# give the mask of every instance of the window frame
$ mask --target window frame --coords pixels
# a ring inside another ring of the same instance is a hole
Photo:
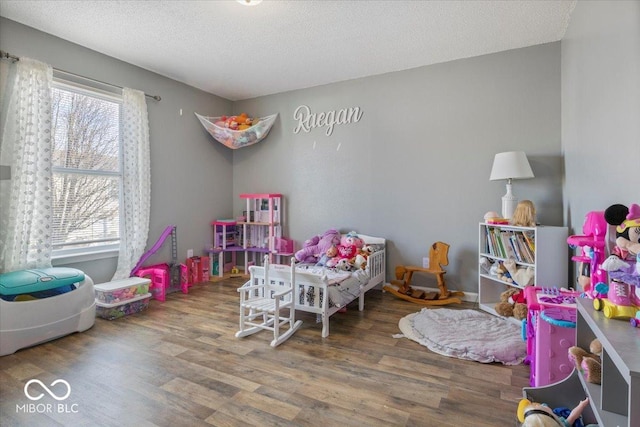
[[[63,265],[67,263],[81,262],[107,258],[116,258],[119,254],[122,231],[122,221],[123,177],[123,150],[122,127],[123,100],[122,93],[105,89],[93,84],[85,84],[54,73],[52,88],[75,93],[115,103],[119,105],[119,130],[118,171],[101,171],[81,169],[70,169],[52,165],[52,173],[71,173],[119,178],[119,191],[118,195],[119,209],[119,233],[117,243],[112,243],[90,247],[58,249],[52,246],[52,251],[51,255],[52,265]]]

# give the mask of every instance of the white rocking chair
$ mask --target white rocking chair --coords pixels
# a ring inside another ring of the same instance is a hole
[[[302,324],[301,320],[295,321],[295,294],[294,290],[295,276],[295,260],[292,259],[291,266],[281,265],[270,265],[269,256],[265,255],[263,266],[253,266],[249,267],[250,275],[250,280],[241,287],[237,289],[240,294],[240,329],[234,336],[239,337],[244,337],[263,330],[273,331],[274,337],[270,344],[273,348],[287,340]],[[285,317],[281,315],[281,310],[288,310],[289,316]],[[284,333],[280,328],[288,326]]]

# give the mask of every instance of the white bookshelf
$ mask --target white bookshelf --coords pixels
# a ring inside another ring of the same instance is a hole
[[[479,223],[479,257],[488,259],[491,264],[513,258],[518,267],[530,267],[534,269],[534,278],[533,285],[546,287],[568,287],[568,275],[569,255],[567,242],[568,232],[567,227],[546,226],[526,227],[481,223]],[[500,294],[511,287],[522,288],[522,286],[504,281],[497,277],[486,272],[479,268],[479,281],[478,285],[480,310],[481,309],[497,316],[494,307],[500,300]],[[528,252],[521,247],[518,253],[517,249],[505,250],[499,249],[509,244],[505,237],[515,236],[515,240],[524,240],[526,244],[528,240],[524,238],[525,233],[534,243],[534,248]],[[492,232],[495,237],[502,236],[502,246],[496,244],[496,240],[490,237]]]

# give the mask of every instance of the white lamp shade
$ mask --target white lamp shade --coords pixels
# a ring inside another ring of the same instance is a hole
[[[490,180],[519,179],[525,179],[534,177],[533,173],[525,153],[521,151],[510,151],[496,154],[494,159],[493,166],[491,171]]]

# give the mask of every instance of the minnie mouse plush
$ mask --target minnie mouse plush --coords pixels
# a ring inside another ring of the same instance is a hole
[[[604,213],[605,220],[608,224],[617,226],[614,253],[624,260],[635,260],[640,252],[640,206],[637,204],[632,204],[629,209],[625,205],[619,204],[614,204],[606,209]]]

